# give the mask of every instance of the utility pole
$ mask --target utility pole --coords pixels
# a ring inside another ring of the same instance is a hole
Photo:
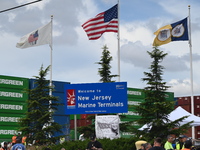
[[[28,5],[38,2],[43,1],[41,0],[38,0],[31,2],[21,5],[7,9],[0,11],[0,13],[1,13],[15,9]]]

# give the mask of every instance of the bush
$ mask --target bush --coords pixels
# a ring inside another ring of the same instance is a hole
[[[112,139],[114,140],[106,139],[98,139],[98,141],[102,144],[103,148],[103,150],[136,150],[135,143],[138,139],[134,138],[119,138],[117,139]],[[89,141],[90,140],[87,140],[83,141],[72,141],[64,142],[63,144],[59,144],[54,146],[48,147],[51,148],[53,150],[61,150],[61,148],[65,148],[65,150],[85,150]]]

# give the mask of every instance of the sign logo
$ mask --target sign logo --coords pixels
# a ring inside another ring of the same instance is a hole
[[[67,108],[71,109],[75,109],[76,104],[75,95],[75,89],[68,89],[67,92]]]

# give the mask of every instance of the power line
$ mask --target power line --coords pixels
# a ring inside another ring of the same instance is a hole
[[[7,9],[0,11],[0,13],[4,12],[18,8],[31,4],[42,1],[43,0],[38,0],[36,1],[35,1],[21,5]]]

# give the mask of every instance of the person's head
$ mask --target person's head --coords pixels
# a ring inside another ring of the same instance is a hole
[[[7,147],[8,143],[6,142],[4,142],[3,145],[3,147]]]
[[[181,142],[185,142],[186,141],[188,137],[185,135],[180,135],[179,138]]]
[[[161,146],[162,142],[162,139],[160,137],[156,137],[158,138],[154,139],[154,146]]]
[[[191,149],[192,145],[192,141],[191,140],[187,140],[186,142],[185,140],[185,144],[184,147],[190,149]]]
[[[173,136],[169,135],[167,137],[167,141],[171,143],[172,143],[174,139]]]
[[[144,148],[143,144],[147,143],[148,142],[141,140],[138,141],[136,141],[135,144],[137,150],[145,149]]]
[[[91,141],[95,141],[96,140],[96,136],[95,135],[91,135],[90,138]]]
[[[144,150],[148,150],[152,147],[150,143],[145,143],[144,145],[143,143]]]

